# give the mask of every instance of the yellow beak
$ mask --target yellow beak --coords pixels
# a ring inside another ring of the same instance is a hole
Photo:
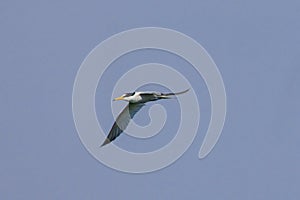
[[[119,100],[123,100],[125,98],[121,96],[113,99],[115,101]]]

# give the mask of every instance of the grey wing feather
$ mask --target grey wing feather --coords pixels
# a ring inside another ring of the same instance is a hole
[[[172,97],[173,96],[174,96],[178,95],[183,94],[189,91],[189,89],[179,92],[173,93],[164,93],[154,92],[150,93],[150,92],[140,94],[142,95],[141,96],[144,100],[145,98],[145,102],[148,101],[155,101],[161,99],[168,99]]]
[[[178,95],[183,94],[189,91],[189,89],[179,92],[175,93],[168,93],[152,92],[144,92],[140,93],[141,98],[143,99],[140,101],[145,103],[149,101],[154,101],[162,99],[169,99],[173,97],[174,96]]]
[[[183,94],[189,91],[189,89],[179,92],[175,93],[163,93],[162,96],[171,96]]]
[[[191,89],[187,89],[185,90],[180,92],[172,93],[167,93],[153,92],[155,91],[151,92],[143,92],[139,95],[144,96],[154,96],[158,97],[163,96],[171,96],[183,94],[189,91]]]
[[[111,142],[117,138],[127,127],[130,121],[134,116],[144,105],[143,103],[129,103],[123,110],[119,115],[113,125],[106,139],[102,145],[100,146],[103,146]]]

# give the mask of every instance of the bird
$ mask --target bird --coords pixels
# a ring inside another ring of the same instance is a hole
[[[100,147],[102,147],[110,143],[118,137],[127,127],[130,121],[139,110],[148,102],[160,100],[165,99],[169,99],[173,97],[178,95],[183,94],[189,91],[189,89],[180,92],[174,93],[164,93],[153,91],[148,92],[146,91],[142,91],[136,92],[126,93],[119,97],[113,99],[113,101],[116,101],[123,100],[128,102],[127,106],[124,108],[118,116],[105,140]]]

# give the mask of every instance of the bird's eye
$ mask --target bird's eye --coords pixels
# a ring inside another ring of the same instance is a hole
[[[131,96],[135,95],[135,93],[134,91],[131,95]]]

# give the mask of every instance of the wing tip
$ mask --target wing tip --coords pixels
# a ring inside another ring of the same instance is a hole
[[[102,145],[100,147],[106,146],[105,145],[110,143],[111,141],[107,138],[106,138]]]
[[[178,93],[183,94],[189,91],[191,89],[189,88],[181,92]]]
[[[189,91],[191,89],[189,88],[185,90],[180,92],[172,93],[168,93],[164,94],[164,97],[175,96],[183,94]]]

